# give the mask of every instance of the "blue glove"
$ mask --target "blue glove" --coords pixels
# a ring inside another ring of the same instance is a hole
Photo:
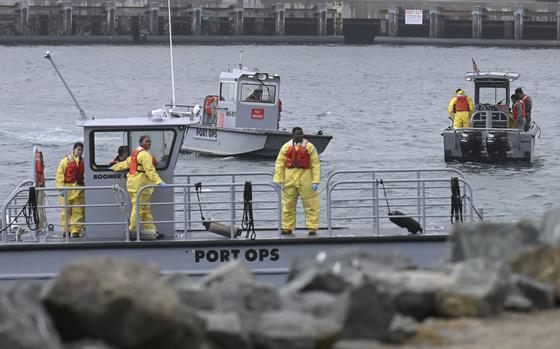
[[[315,183],[313,183],[311,187],[313,191],[317,191],[319,186],[319,184]]]
[[[168,186],[167,185],[166,183],[162,181],[159,185],[159,186],[164,187]]]
[[[65,191],[63,190],[59,190],[59,194],[61,197],[65,197],[64,196]]]

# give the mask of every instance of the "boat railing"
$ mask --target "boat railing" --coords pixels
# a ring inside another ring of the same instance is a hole
[[[153,224],[164,223],[171,223],[175,225],[176,230],[185,232],[182,237],[185,240],[193,240],[193,233],[203,229],[203,222],[218,222],[228,224],[230,228],[230,237],[234,239],[238,226],[242,226],[243,214],[238,214],[246,209],[243,195],[246,184],[233,182],[223,183],[207,183],[204,187],[204,191],[196,197],[196,187],[198,183],[174,184],[161,187],[154,185],[147,185],[139,189],[137,196],[151,188],[158,190],[173,190],[175,195],[173,202],[144,203],[138,202],[136,209],[136,218],[137,234],[140,234],[142,224],[148,223],[140,219],[139,211],[142,206],[164,206],[175,212],[174,220],[154,220]],[[251,204],[253,211],[260,212],[272,212],[267,216],[259,217],[255,222],[255,229],[281,230],[281,188],[270,182],[251,182],[251,188],[252,199]],[[191,215],[200,209],[200,219]],[[201,228],[193,229],[192,223],[199,223]],[[191,197],[195,192],[196,200]],[[203,221],[202,217],[205,213],[207,215]],[[211,218],[208,213],[214,214]]]
[[[375,234],[380,235],[382,224],[386,224],[382,227],[389,229],[390,220],[389,211],[411,208],[413,212],[404,210],[406,215],[419,221],[425,233],[440,232],[446,229],[441,225],[445,217],[450,219],[451,205],[450,178],[382,179],[373,178],[362,180],[350,180],[330,181],[327,190],[327,217],[328,231],[332,232],[335,224],[340,225],[346,223],[355,226],[358,221],[370,226]],[[460,220],[473,221],[473,195],[471,186],[462,178],[458,178],[461,191],[461,209],[465,210]]]
[[[471,124],[473,128],[487,128],[487,124],[492,128],[508,128],[509,117],[507,113],[502,111],[492,110],[494,111],[486,110],[481,110],[473,113],[471,117]],[[487,119],[488,115],[491,115],[491,123],[487,123]]]
[[[20,227],[27,227],[31,232],[31,242],[43,242],[47,240],[41,238],[47,235],[43,233],[56,233],[58,230],[60,240],[69,241],[70,237],[68,233],[63,236],[60,232],[64,231],[63,224],[60,220],[60,211],[65,210],[65,221],[64,226],[68,226],[68,210],[71,208],[86,207],[86,204],[74,205],[69,205],[67,199],[68,196],[67,191],[77,190],[73,187],[34,187],[37,200],[32,209],[28,204],[30,189],[34,181],[28,180],[19,185],[2,205],[0,213],[2,217],[2,223],[3,227],[2,236],[2,242],[5,244],[10,241],[9,234],[16,237],[12,240],[19,241],[19,235],[24,233],[19,232]],[[86,222],[80,223],[87,231],[87,226],[98,225],[122,225],[124,232],[128,233],[128,218],[123,208],[126,204],[121,198],[128,198],[128,193],[117,185],[111,186],[85,186],[80,188],[85,194],[90,191],[107,191],[109,195],[115,196],[115,203],[88,205],[88,206],[116,208],[123,209],[122,220],[102,222]],[[29,213],[25,210],[31,210],[36,209],[41,222],[30,222]],[[64,199],[62,203],[58,203],[60,191],[64,192]],[[57,203],[53,205],[48,202],[48,198],[56,198]],[[33,228],[30,225],[39,225]]]

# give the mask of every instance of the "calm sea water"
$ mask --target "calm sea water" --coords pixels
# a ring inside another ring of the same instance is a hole
[[[476,205],[488,215],[508,219],[526,215],[540,215],[548,209],[560,206],[560,119],[557,102],[560,51],[551,49],[530,49],[406,46],[178,46],[174,47],[177,103],[199,103],[205,95],[217,93],[219,71],[238,63],[240,49],[244,52],[243,64],[281,75],[284,111],[281,127],[290,129],[297,124],[309,132],[321,129],[333,135],[334,139],[321,157],[323,178],[328,171],[362,168],[386,169],[451,167],[462,170],[475,191]],[[72,143],[81,140],[81,130],[74,125],[78,114],[71,100],[48,61],[41,58],[46,50],[50,50],[56,63],[88,115],[103,117],[143,115],[171,100],[169,51],[166,46],[0,46],[0,203],[7,197],[15,185],[30,176],[33,143],[44,150],[47,174],[53,177],[59,159],[70,151]],[[472,86],[463,80],[463,73],[471,69],[472,56],[482,70],[496,69],[520,72],[522,77],[514,87],[521,86],[533,99],[533,118],[544,130],[536,145],[537,161],[531,165],[444,164],[441,131],[449,125],[446,109],[448,101],[458,86],[472,92]],[[248,160],[181,155],[179,172],[239,171],[272,171],[274,160]]]

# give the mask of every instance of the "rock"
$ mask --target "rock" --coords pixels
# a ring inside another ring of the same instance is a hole
[[[560,247],[540,247],[521,253],[512,260],[511,265],[512,270],[516,272],[527,276],[543,283],[548,284],[554,287],[557,300],[560,300]]]
[[[529,312],[533,307],[531,301],[524,296],[520,294],[516,293],[512,293],[507,296],[504,302],[504,309],[507,310],[521,312]]]
[[[238,260],[236,260],[221,265],[213,270],[200,281],[200,284],[206,287],[209,287],[215,284],[218,284],[228,280],[241,281],[254,281],[254,277],[252,273],[244,263]]]
[[[540,309],[547,309],[555,307],[555,291],[554,287],[550,285],[520,274],[514,274],[512,277],[512,286],[522,295],[529,300],[534,307]]]
[[[540,233],[539,240],[543,243],[549,246],[554,247],[560,247],[560,209],[556,209],[548,212],[544,215],[540,229]]]
[[[497,315],[502,310],[504,300],[510,291],[510,283],[508,271],[502,264],[491,263],[483,259],[474,259],[452,265],[452,271],[451,276],[454,280],[450,285],[443,290],[436,293],[435,304],[436,302],[436,310],[439,315],[449,317],[485,317]]]
[[[310,267],[310,269],[299,271],[296,276],[292,277],[290,281],[280,289],[282,294],[291,294],[301,292],[310,292],[315,291],[326,292],[336,294],[342,293],[354,283],[357,283],[356,279],[361,279],[362,273],[356,270],[351,271],[354,280],[351,281],[347,280],[349,278],[349,274],[336,273],[331,270],[321,270],[315,267]]]
[[[89,340],[82,340],[77,342],[67,343],[66,345],[66,349],[116,349],[116,348],[105,343],[101,341]]]
[[[78,260],[62,270],[58,277],[47,284],[42,291],[42,300],[53,319],[57,328],[66,340],[78,340],[84,338],[100,339],[109,344],[121,348],[147,349],[152,348],[201,348],[205,341],[204,322],[192,309],[182,304],[175,290],[161,280],[158,269],[150,265],[132,261],[126,261],[102,257]]]
[[[213,349],[229,349],[250,348],[251,346],[248,334],[244,327],[241,319],[237,313],[219,313],[201,312],[201,316],[205,319],[207,324],[206,331]]]
[[[380,343],[378,341],[370,340],[339,340],[332,349],[374,349],[378,348]]]
[[[207,290],[212,296],[214,302],[213,309],[217,311],[226,312],[234,311],[239,313],[250,312],[260,312],[280,309],[281,305],[281,300],[276,287],[268,284],[257,282],[253,280],[235,280],[231,279],[214,285]]]
[[[38,296],[40,288],[38,285],[26,282],[19,282],[5,289],[0,289],[0,348],[13,349],[34,349],[38,348],[51,349],[60,349],[64,348],[57,332],[52,322],[40,301]]]
[[[206,288],[201,285],[197,284],[192,284],[190,285],[177,285],[176,291],[177,291],[179,298],[183,304],[196,309],[209,311],[214,309],[217,302],[216,301],[213,294]]]
[[[252,321],[250,333],[254,348],[263,349],[307,349],[311,348],[316,349],[330,349],[339,337],[341,329],[340,324],[328,319],[318,319],[310,315],[301,312],[285,310],[281,310],[262,313]]]
[[[410,338],[414,336],[417,332],[418,324],[413,318],[401,315],[397,313],[393,318],[390,327],[388,336],[385,340],[392,343],[401,343]]]
[[[539,233],[533,224],[528,221],[521,221],[517,224],[499,223],[474,223],[458,224],[446,243],[445,254],[444,258],[446,262],[454,263],[473,258],[483,258],[489,261],[505,261],[518,252],[528,247],[539,245]]]
[[[171,274],[166,274],[163,276],[161,278],[164,283],[172,287],[177,290],[187,288],[194,284],[195,284],[191,277],[187,274],[183,273],[169,273]]]
[[[301,273],[310,269],[316,268],[320,271],[329,271],[334,274],[343,275],[347,280],[351,280],[351,276],[355,271],[380,268],[398,270],[412,269],[416,268],[409,258],[399,253],[372,253],[348,251],[329,253],[323,251],[314,256],[305,256],[296,258],[293,262],[287,280],[291,280]]]
[[[343,338],[348,339],[366,339],[385,340],[389,338],[390,326],[395,310],[388,294],[380,293],[375,285],[367,279],[362,285],[353,288],[346,293],[346,308],[343,325]]]
[[[449,286],[454,281],[450,276],[440,271],[422,270],[407,270],[398,272],[383,270],[377,271],[368,271],[367,276],[377,287],[379,291],[389,295],[395,307],[397,312],[406,316],[411,316],[419,320],[435,315],[435,293]]]
[[[329,293],[317,291],[310,292],[289,294],[282,297],[282,309],[298,311],[308,313],[318,318],[330,318],[339,321],[343,321],[343,313],[345,309],[345,305],[340,296],[336,296]]]

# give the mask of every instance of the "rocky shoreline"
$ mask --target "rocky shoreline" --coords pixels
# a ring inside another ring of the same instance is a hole
[[[560,338],[557,332],[560,311],[555,308],[560,298],[560,210],[548,212],[541,220],[522,220],[514,224],[480,223],[458,225],[448,240],[444,259],[439,265],[420,269],[403,256],[391,254],[368,254],[345,251],[330,255],[325,253],[301,258],[294,262],[287,282],[280,287],[258,282],[241,262],[227,263],[196,283],[184,274],[161,275],[154,265],[102,257],[77,261],[64,269],[57,278],[44,285],[19,283],[0,291],[0,347],[13,349],[44,348],[100,349],[105,348],[205,348],[220,349],[239,348],[272,349],[289,348],[300,349],[424,348],[520,348],[529,342],[535,348],[551,348]]]

